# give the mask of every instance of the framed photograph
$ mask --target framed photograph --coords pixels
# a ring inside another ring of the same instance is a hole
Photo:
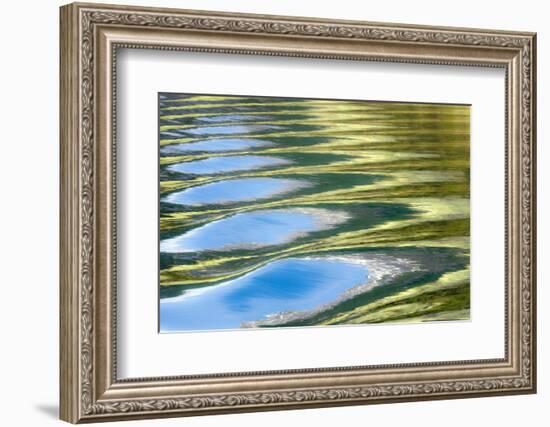
[[[535,34],[530,33],[88,4],[72,4],[61,7],[61,215],[60,352],[61,418],[72,423],[162,417],[532,393],[536,391],[536,331]]]

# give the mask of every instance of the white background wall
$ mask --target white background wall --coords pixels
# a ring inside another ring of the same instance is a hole
[[[58,384],[58,80],[58,12],[59,0],[5,2],[2,6],[2,64],[0,68],[0,178],[3,200],[0,216],[0,323],[1,327],[0,378],[1,424],[9,426],[44,426],[62,424],[57,419]],[[545,142],[550,131],[544,118],[550,116],[550,101],[546,76],[550,75],[550,34],[544,2],[532,0],[516,1],[399,1],[371,2],[352,0],[325,1],[287,0],[268,1],[222,0],[141,1],[133,0],[133,4],[214,10],[440,25],[538,31],[538,112],[539,264],[539,342],[539,395],[517,396],[294,411],[273,412],[150,421],[128,422],[125,426],[169,425],[206,426],[232,425],[247,426],[315,425],[324,426],[352,423],[395,426],[404,423],[411,426],[474,426],[488,423],[502,427],[516,425],[547,426],[550,379],[548,366],[550,341],[547,331],[550,321],[550,293],[546,287],[550,269],[545,261],[550,255],[549,231],[550,201],[548,194],[550,151]]]

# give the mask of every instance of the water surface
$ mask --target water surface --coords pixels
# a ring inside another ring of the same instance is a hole
[[[270,130],[278,129],[280,127],[273,125],[227,125],[225,126],[213,126],[190,128],[185,130],[185,134],[186,133],[193,135],[215,135],[238,134],[244,134],[263,131]]]
[[[182,173],[202,175],[209,174],[217,174],[245,170],[264,168],[283,165],[291,163],[290,161],[282,158],[267,156],[262,156],[245,155],[241,156],[221,156],[187,162],[171,164],[167,168],[168,170]]]
[[[207,330],[246,327],[275,327],[469,319],[470,300],[469,265],[470,247],[470,107],[465,105],[162,93],[159,106],[160,166],[160,274],[160,330],[165,331]],[[350,260],[369,260],[368,269]]]
[[[329,229],[349,219],[345,212],[314,208],[295,208],[293,209],[265,210],[241,213],[227,218],[212,222],[176,237],[160,241],[160,252],[173,253],[207,251],[226,251],[234,249],[251,249],[274,245],[278,245],[295,240],[311,232]]]
[[[252,121],[264,121],[270,118],[266,116],[254,115],[230,114],[226,115],[223,114],[219,115],[199,117],[195,119],[199,121],[210,123],[231,122]]]
[[[337,299],[346,290],[365,283],[368,277],[368,269],[364,264],[348,261],[344,258],[291,258],[273,262],[239,278],[220,285],[186,291],[182,296],[163,299],[161,303],[161,331],[165,332],[181,330],[181,325],[185,325],[185,330],[199,330],[237,328],[248,322],[264,319],[268,316],[283,312],[312,310]]]
[[[255,148],[271,146],[275,145],[273,142],[264,140],[239,138],[232,139],[217,139],[207,140],[189,143],[173,144],[168,145],[161,148],[161,154],[167,154],[178,155],[179,153],[194,152],[224,152],[245,150]]]
[[[305,180],[274,178],[256,178],[245,178],[226,180],[198,186],[172,193],[162,199],[164,202],[189,206],[199,206],[211,204],[222,204],[251,201],[270,198],[281,195],[291,193],[303,188],[309,187],[311,184]]]

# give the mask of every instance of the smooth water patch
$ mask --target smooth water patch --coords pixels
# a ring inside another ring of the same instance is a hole
[[[167,138],[169,139],[182,138],[186,136],[183,130],[174,129],[174,130],[160,132],[160,137],[163,139]]]
[[[292,179],[272,178],[266,177],[264,178],[248,178],[234,179],[216,182],[195,187],[172,193],[165,197],[162,201],[169,203],[191,206],[199,206],[211,204],[224,204],[257,200],[273,197],[299,190],[310,186],[311,184],[302,180]]]
[[[337,300],[346,290],[367,283],[368,271],[366,264],[348,260],[344,257],[332,258],[292,258],[273,261],[269,264],[239,278],[213,286],[185,291],[183,295],[172,298],[160,299],[160,332],[170,332],[196,330],[229,329],[239,328],[249,322],[260,321],[280,313],[312,310]]]
[[[210,123],[230,122],[251,121],[261,121],[270,119],[266,116],[252,115],[230,114],[225,114],[223,115],[216,115],[200,117],[196,118],[197,121],[205,122]]]
[[[173,144],[161,147],[161,154],[175,154],[191,152],[221,152],[245,150],[253,148],[267,147],[277,145],[270,141],[254,139],[248,139],[244,138],[240,139],[217,139],[207,140],[190,143]]]
[[[346,221],[350,217],[343,211],[315,208],[290,208],[284,209],[261,210],[241,213],[205,225],[187,232],[179,236],[161,241],[160,251],[166,253],[179,253],[205,251],[225,251],[237,249],[251,249],[288,243],[312,232],[330,229]]]
[[[204,126],[193,128],[186,129],[185,132],[192,135],[214,135],[237,134],[243,134],[255,132],[260,132],[270,130],[279,129],[281,126],[271,125],[228,125],[226,126]]]
[[[205,174],[214,174],[263,168],[274,166],[286,165],[292,163],[290,160],[269,156],[264,156],[245,155],[241,156],[225,156],[213,157],[189,162],[177,163],[168,166],[167,169],[174,172],[202,175]]]

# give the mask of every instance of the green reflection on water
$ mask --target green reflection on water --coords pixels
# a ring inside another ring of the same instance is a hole
[[[333,228],[306,234],[284,244],[258,248],[176,254],[161,253],[161,298],[180,294],[187,289],[215,285],[241,276],[279,259],[295,257],[354,255],[399,257],[414,264],[414,270],[388,279],[383,286],[363,292],[318,313],[275,325],[301,326],[306,325],[469,319],[470,187],[469,153],[470,149],[470,107],[461,105],[423,104],[278,98],[164,94],[160,106],[160,144],[164,147],[172,144],[193,143],[228,138],[227,134],[215,130],[225,126],[252,129],[229,137],[269,141],[273,144],[228,152],[187,152],[180,156],[166,151],[160,158],[160,184],[161,198],[172,192],[235,178],[269,177],[302,180],[311,184],[291,193],[243,202],[186,206],[160,203],[160,240],[184,234],[200,226],[238,214],[262,209],[317,208],[347,212],[351,219]],[[285,163],[279,166],[208,175],[177,174],[169,169],[168,165],[226,156],[259,156],[263,155],[285,159]],[[196,129],[211,128],[208,132],[198,136]]]

